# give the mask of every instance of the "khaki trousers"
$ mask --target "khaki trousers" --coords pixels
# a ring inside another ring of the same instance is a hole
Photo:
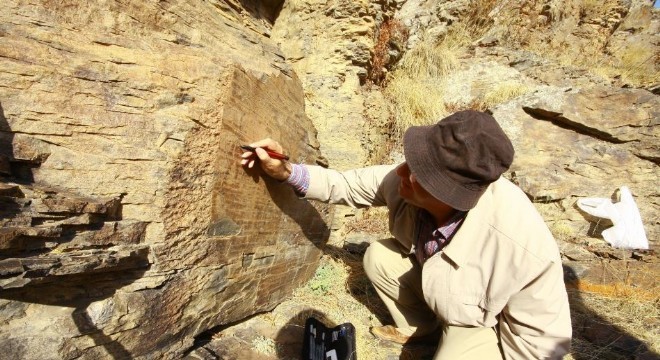
[[[396,239],[386,239],[372,243],[368,248],[364,257],[364,264],[365,272],[392,316],[398,331],[407,336],[420,336],[428,334],[434,331],[441,325],[439,320],[424,300],[421,282],[421,267],[413,257],[403,254]],[[502,359],[495,330],[491,328],[474,328],[451,326],[443,326],[442,337],[433,360],[457,359],[464,360]]]

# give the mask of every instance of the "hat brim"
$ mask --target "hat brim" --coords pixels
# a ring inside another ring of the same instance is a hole
[[[469,189],[456,182],[447,175],[447,166],[443,161],[442,156],[437,151],[433,152],[427,150],[433,147],[429,137],[435,124],[430,126],[417,126],[411,127],[405,132],[403,141],[404,153],[407,164],[421,186],[435,198],[457,210],[466,211],[473,209],[481,196],[485,192],[486,187],[478,189]]]

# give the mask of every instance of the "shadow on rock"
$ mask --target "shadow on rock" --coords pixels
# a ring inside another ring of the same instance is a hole
[[[148,269],[143,269],[118,273],[71,275],[58,276],[50,282],[43,284],[37,284],[22,288],[0,290],[0,299],[12,300],[15,306],[20,306],[24,311],[29,303],[73,308],[72,319],[82,336],[86,336],[93,340],[95,346],[102,346],[109,355],[115,360],[132,358],[130,352],[120,343],[104,333],[96,324],[95,318],[101,316],[89,308],[92,303],[112,297],[117,290],[132,283],[141,278]],[[4,339],[10,341],[13,339]]]
[[[320,321],[330,328],[338,325],[330,320],[323,312],[312,308],[308,310],[302,311],[291,318],[285,325],[281,327],[277,334],[275,341],[278,345],[277,351],[278,359],[303,359],[302,354],[305,328],[305,324],[308,318],[313,317]]]
[[[10,160],[13,159],[13,141],[14,135],[11,130],[4,114],[4,111],[0,102],[0,195],[5,195],[0,198],[0,219],[8,219],[12,218],[21,211],[19,205],[12,201],[9,201],[4,197],[8,195],[15,196],[23,196],[22,192],[16,187],[2,185],[4,184],[8,178],[12,177],[12,168]]]
[[[7,120],[1,102],[0,104],[0,180],[6,180],[2,178],[10,178],[14,182],[25,185],[34,183],[34,179],[32,169],[39,167],[41,163],[49,156],[49,152],[45,148],[45,143],[34,138],[21,138],[22,142],[21,146],[16,147],[24,152],[30,153],[30,159],[17,159],[15,156],[15,134],[11,129]]]
[[[299,198],[288,184],[278,181],[267,176],[259,169],[248,169],[244,168],[244,170],[252,179],[255,182],[263,181],[274,204],[285,214],[298,225],[306,238],[319,249],[323,249],[329,238],[330,230],[326,222],[330,221],[328,214],[324,217],[317,208],[307,200]],[[328,205],[318,203],[322,209]]]
[[[14,136],[5,117],[4,110],[0,102],[0,175],[9,175],[9,161],[13,156],[13,138]]]

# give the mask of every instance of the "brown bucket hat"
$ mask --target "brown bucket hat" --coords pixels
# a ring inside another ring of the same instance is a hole
[[[512,163],[514,152],[511,142],[493,117],[488,114],[472,110],[458,112],[441,120],[437,124],[428,126],[415,126],[408,129],[404,135],[404,155],[410,169],[422,187],[437,199],[456,209],[466,211],[473,208],[490,183],[498,179],[502,173],[506,171]]]

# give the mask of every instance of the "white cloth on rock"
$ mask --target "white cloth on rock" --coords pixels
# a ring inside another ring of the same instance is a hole
[[[634,249],[648,249],[649,246],[639,210],[628,187],[622,185],[619,190],[619,202],[613,203],[610,199],[602,198],[585,198],[577,201],[578,207],[583,211],[591,215],[600,218],[612,220],[613,226],[603,231],[602,234],[603,238],[615,248]]]

